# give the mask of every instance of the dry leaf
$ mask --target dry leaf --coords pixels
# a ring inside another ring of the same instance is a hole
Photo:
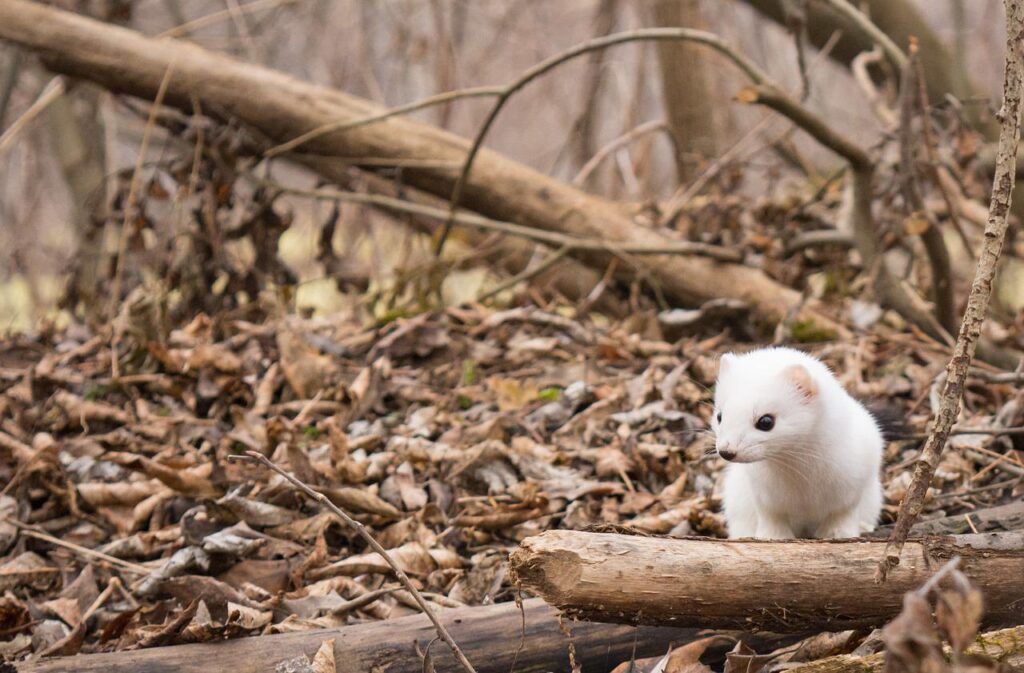
[[[43,558],[33,552],[24,552],[18,556],[0,565],[0,591],[29,588],[44,590],[57,580],[59,573],[58,568],[48,565]]]
[[[330,638],[323,641],[315,655],[311,665],[313,673],[336,673],[335,654],[334,655],[335,642],[335,638]]]

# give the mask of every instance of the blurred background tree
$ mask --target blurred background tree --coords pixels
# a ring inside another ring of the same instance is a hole
[[[529,0],[475,4],[466,0],[222,0],[62,0],[56,5],[153,35],[174,29],[182,38],[392,106],[453,89],[505,83],[536,62],[589,38],[643,26],[702,26],[739,45],[787,90],[806,99],[805,104],[866,145],[886,134],[848,68],[854,57],[870,48],[871,39],[820,0],[579,0],[551,3]],[[635,204],[663,203],[693,183],[708,165],[739,144],[745,149],[726,156],[726,167],[743,164],[744,171],[717,170],[717,189],[754,197],[772,192],[787,181],[827,175],[836,158],[802,135],[766,122],[764,110],[730,104],[744,83],[733,69],[694,45],[639,43],[597,52],[559,68],[516,98],[487,139],[487,145],[535,168],[599,194]],[[72,296],[65,308],[83,315],[107,303],[101,280],[111,278],[118,242],[119,202],[137,159],[148,108],[88,85],[69,81],[66,92],[0,147],[0,329],[23,329],[46,317],[60,319],[60,298]],[[280,240],[280,255],[298,279],[296,306],[325,310],[355,309],[370,289],[392,284],[427,255],[427,240],[395,218],[352,204],[334,212],[328,204],[286,199],[289,220]],[[949,106],[987,132],[1001,68],[1002,16],[999,0],[873,0],[857,3],[900,46],[917,37],[930,101]],[[31,108],[53,76],[10,45],[0,44],[0,127],[7,131]],[[491,102],[468,98],[411,115],[468,137],[474,134]],[[143,162],[147,166],[189,150],[178,137],[159,128]],[[487,271],[466,268],[454,287],[473,283]],[[146,174],[148,191],[171,188],[158,173]],[[325,262],[325,244],[344,260],[340,266]],[[330,228],[326,244],[323,224],[335,218],[346,224]],[[260,255],[240,253],[239,264],[254,264]],[[338,274],[354,279],[347,292]],[[400,180],[400,166],[384,172]]]

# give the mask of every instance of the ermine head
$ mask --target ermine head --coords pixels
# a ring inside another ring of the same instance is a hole
[[[814,435],[820,419],[820,388],[815,379],[809,356],[794,350],[780,348],[759,350],[742,355],[725,354],[721,358],[715,394],[715,406],[712,424],[716,437],[717,453],[730,462],[749,463],[774,458],[799,460],[807,453],[808,439]]]

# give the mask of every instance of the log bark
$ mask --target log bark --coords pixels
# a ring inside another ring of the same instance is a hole
[[[886,542],[871,540],[819,541],[815,540],[758,541],[695,538],[673,539],[572,531],[550,531],[524,540],[511,557],[510,569],[522,588],[540,596],[570,616],[599,621],[791,632],[806,630],[840,630],[879,626],[900,612],[903,593],[918,587],[953,554],[961,556],[961,569],[984,594],[987,626],[1024,623],[1024,533],[928,538],[910,542],[903,561],[884,584],[875,584],[876,561]]]
[[[72,670],[81,673],[132,673],[229,671],[233,673],[274,673],[277,664],[305,655],[311,659],[325,639],[334,638],[337,673],[364,673],[381,669],[391,673],[421,673],[424,666],[413,645],[418,642],[422,650],[437,634],[425,616],[416,616],[330,629],[254,637],[217,642],[88,655],[15,663],[15,673],[55,673]],[[525,600],[525,638],[522,629],[523,617],[514,603],[442,611],[441,619],[479,673],[509,673],[514,659],[516,673],[549,671],[570,673],[568,649],[570,639],[560,626],[557,611],[537,599]],[[636,647],[636,657],[663,654],[670,644],[679,644],[698,637],[697,630],[659,627],[632,627],[616,625],[565,622],[579,662],[585,671],[609,671],[620,662],[628,660]],[[457,670],[457,664],[445,646],[436,644],[430,649],[436,671]],[[763,641],[779,644],[779,639]]]
[[[235,118],[249,124],[275,142],[284,142],[331,122],[358,120],[382,112],[381,108],[365,100],[205,50],[193,44],[148,38],[138,33],[25,0],[4,0],[0,5],[0,38],[33,51],[54,71],[94,81],[112,91],[152,99],[169,67],[174,67],[165,102],[190,112],[195,98],[204,111],[223,119]],[[487,149],[477,159],[461,204],[490,217],[585,238],[658,245],[669,239],[636,223],[623,206],[578,190]],[[618,277],[629,280],[642,276],[657,284],[668,299],[687,306],[722,297],[747,301],[765,318],[775,321],[785,318],[794,307],[801,307],[797,318],[842,335],[843,330],[801,301],[801,295],[754,268],[697,257],[664,255],[641,260],[642,270],[630,263],[617,264]],[[300,146],[300,152],[351,158],[365,157],[462,163],[469,147],[464,139],[426,124],[395,117],[385,121],[327,134]],[[435,165],[403,168],[404,182],[447,199],[456,178],[454,171]],[[574,250],[572,256],[603,272],[614,254],[603,250]]]
[[[970,655],[979,655],[991,658],[1001,663],[999,670],[1005,673],[1024,673],[1024,627],[1018,626],[979,635],[975,644],[967,648],[966,653]],[[864,656],[846,654],[828,657],[799,666],[788,669],[787,673],[882,673],[885,668],[885,657],[883,652]]]

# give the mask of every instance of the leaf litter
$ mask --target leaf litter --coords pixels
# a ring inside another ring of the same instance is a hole
[[[514,600],[505,560],[519,540],[550,528],[588,529],[608,526],[666,535],[724,535],[717,488],[721,462],[705,454],[712,443],[707,430],[717,356],[736,345],[719,333],[695,332],[667,342],[652,313],[648,324],[568,319],[556,311],[522,307],[499,311],[463,306],[368,327],[342,317],[281,320],[199,316],[158,340],[126,331],[118,348],[119,377],[114,379],[107,336],[79,326],[0,341],[0,652],[4,658],[120,650],[331,627],[416,613],[415,602],[358,536],[275,474],[227,458],[252,449],[279,463],[370,528],[427,599],[440,608]],[[815,349],[861,397],[885,397],[901,407],[910,425],[922,428],[930,415],[929,398],[944,364],[942,353],[914,340],[866,337]],[[962,435],[941,462],[928,515],[955,515],[1020,494],[1020,436]],[[985,428],[1020,425],[1024,412],[1012,384],[969,385],[962,424]],[[937,623],[959,651],[975,636],[977,609],[971,594],[948,594],[938,603]],[[894,652],[911,649],[919,670],[939,671],[937,630],[922,627],[923,611],[899,637],[885,635]],[[885,518],[892,521],[918,444],[913,441],[889,444]],[[651,670],[702,673],[700,640],[645,664]],[[780,660],[736,647],[726,666],[749,673]],[[329,648],[287,670],[332,670]],[[814,651],[850,651],[858,642],[849,638]]]

